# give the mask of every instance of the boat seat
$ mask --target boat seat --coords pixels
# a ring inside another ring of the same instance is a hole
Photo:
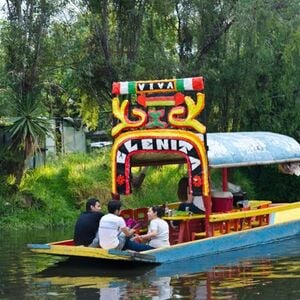
[[[189,241],[192,241],[196,239],[197,238],[201,238],[206,237],[206,234],[204,230],[205,228],[204,223],[204,219],[197,219],[189,221],[188,225],[189,229],[189,233],[190,235],[188,238]],[[204,237],[203,235],[204,233]]]
[[[191,239],[192,241],[197,239],[201,239],[206,237],[206,232],[192,232],[192,236]]]
[[[140,224],[140,226],[138,230],[137,228],[138,233],[144,233],[148,231],[148,215],[147,217],[148,208],[146,207],[141,207],[143,208],[138,208],[134,209],[134,219],[136,222]]]
[[[134,219],[134,213],[133,209],[122,209],[120,213],[120,217],[121,215],[125,220],[130,218]]]
[[[179,228],[178,226],[174,226],[171,224],[169,224],[169,241],[171,245],[173,245],[178,243],[179,233]]]
[[[237,231],[243,230],[251,228],[251,225],[252,217],[244,217],[246,218],[241,218],[235,219],[230,221],[230,230]],[[248,207],[243,207],[245,208],[241,208],[240,211],[248,211],[252,208]]]
[[[255,220],[252,222],[251,226],[254,227],[258,227],[266,225],[270,224],[269,223],[269,214],[263,214],[265,215],[256,216]],[[268,208],[269,206],[269,205],[267,202],[266,204],[262,204],[258,206],[258,209]]]

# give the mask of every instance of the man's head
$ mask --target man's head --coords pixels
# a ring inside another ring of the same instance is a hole
[[[114,214],[118,211],[120,211],[122,203],[120,202],[122,201],[116,200],[110,200],[108,203],[108,212]]]
[[[90,198],[86,203],[86,211],[99,212],[101,208],[101,206],[99,200],[95,198]]]

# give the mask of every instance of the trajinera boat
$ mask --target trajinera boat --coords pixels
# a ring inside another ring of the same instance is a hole
[[[95,258],[107,260],[133,261],[155,263],[164,263],[184,260],[273,242],[300,235],[300,202],[288,203],[273,203],[269,200],[246,200],[241,197],[235,204],[233,194],[228,192],[227,169],[235,167],[278,164],[282,172],[293,175],[300,175],[300,144],[293,138],[280,134],[268,132],[241,132],[207,133],[206,127],[198,118],[205,106],[204,83],[203,77],[127,82],[114,82],[112,88],[112,109],[114,120],[112,131],[113,142],[111,152],[112,184],[112,198],[117,199],[122,195],[131,194],[130,178],[132,167],[143,166],[153,166],[171,164],[186,164],[189,182],[189,189],[193,196],[202,196],[205,208],[205,214],[176,213],[172,210],[163,218],[169,222],[179,221],[178,229],[170,225],[170,236],[171,246],[140,252],[101,249],[74,245],[72,240],[61,241],[44,244],[28,244],[29,249],[34,252],[55,255]],[[222,191],[214,192],[211,186],[210,173],[213,168],[222,168]],[[169,208],[175,208],[179,203],[175,203],[173,207],[169,203]]]

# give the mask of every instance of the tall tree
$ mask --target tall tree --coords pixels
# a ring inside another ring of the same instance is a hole
[[[56,11],[56,7],[57,1],[35,0],[36,1],[24,0],[12,1],[6,0],[7,20],[2,27],[1,37],[5,60],[5,70],[7,74],[6,87],[5,91],[11,102],[9,116],[14,117],[12,125],[10,129],[12,143],[11,147],[18,154],[20,154],[20,162],[19,171],[16,175],[18,184],[24,171],[25,161],[29,155],[38,150],[43,137],[49,131],[49,127],[42,117],[45,111],[42,107],[43,101],[43,87],[46,76],[46,68],[48,64],[47,39],[48,29],[51,17]]]

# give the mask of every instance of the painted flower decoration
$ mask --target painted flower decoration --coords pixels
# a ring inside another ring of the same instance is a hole
[[[193,185],[197,187],[200,187],[202,184],[202,180],[200,176],[199,175],[195,175],[193,178]]]
[[[124,175],[119,175],[118,174],[117,179],[116,181],[118,185],[123,185],[125,183],[125,179]]]

